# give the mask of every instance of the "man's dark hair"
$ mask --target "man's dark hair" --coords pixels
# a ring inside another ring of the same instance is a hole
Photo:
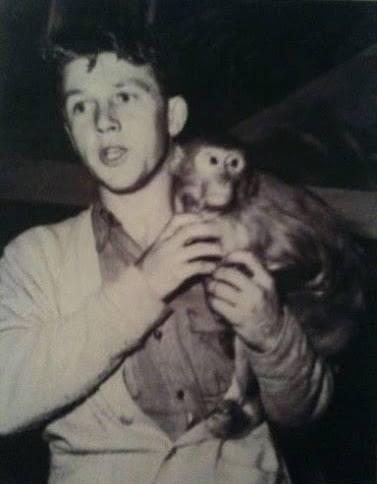
[[[169,82],[169,77],[164,68],[165,63],[163,58],[161,45],[157,35],[145,27],[137,31],[125,25],[119,26],[88,25],[84,24],[71,24],[50,35],[45,41],[43,47],[43,54],[46,61],[52,66],[57,77],[57,86],[61,89],[61,78],[64,67],[70,62],[79,57],[87,57],[89,61],[88,70],[90,71],[96,64],[98,54],[102,52],[113,52],[120,58],[137,65],[150,65],[163,95],[168,96],[172,94],[172,88]]]

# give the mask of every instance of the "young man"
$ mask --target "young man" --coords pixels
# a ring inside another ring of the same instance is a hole
[[[66,131],[82,160],[99,183],[99,200],[92,208],[60,224],[29,230],[7,246],[1,263],[0,352],[0,428],[3,435],[43,424],[51,452],[50,484],[237,483],[264,483],[289,482],[265,421],[239,438],[222,440],[211,436],[205,419],[222,400],[230,384],[234,367],[221,342],[225,332],[206,305],[200,276],[212,274],[209,303],[216,312],[225,317],[250,348],[250,362],[258,381],[258,391],[268,419],[282,425],[299,425],[315,418],[325,409],[331,395],[332,373],[324,359],[316,354],[299,324],[286,312],[279,302],[273,279],[252,254],[240,251],[229,255],[229,265],[216,270],[216,262],[222,255],[215,222],[203,222],[197,214],[173,215],[171,177],[165,163],[172,139],[182,131],[187,117],[187,104],[182,97],[168,95],[151,49],[139,43],[123,42],[113,34],[83,39],[81,50],[73,46],[79,39],[70,32],[54,49],[61,57],[61,84]],[[246,266],[252,278],[237,268],[237,264]]]

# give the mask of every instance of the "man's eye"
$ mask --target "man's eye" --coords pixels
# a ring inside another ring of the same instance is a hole
[[[131,101],[131,99],[135,98],[135,96],[129,93],[125,92],[121,92],[117,94],[116,98],[119,103],[127,103]]]
[[[85,102],[81,101],[76,103],[75,103],[72,109],[73,114],[81,114],[85,112],[86,108]]]

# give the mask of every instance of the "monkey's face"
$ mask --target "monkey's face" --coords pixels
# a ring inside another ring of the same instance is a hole
[[[193,174],[196,179],[196,183],[202,200],[202,207],[212,210],[219,210],[227,207],[232,201],[235,191],[237,183],[245,167],[245,159],[242,151],[235,149],[234,150],[215,146],[203,146],[194,151],[193,156]]]

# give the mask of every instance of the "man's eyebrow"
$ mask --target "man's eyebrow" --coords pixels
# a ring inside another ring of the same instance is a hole
[[[136,78],[131,78],[124,82],[119,82],[115,84],[115,87],[118,88],[126,87],[128,85],[135,85],[143,90],[148,93],[155,91],[154,86],[140,79]]]
[[[66,100],[70,97],[75,95],[79,95],[83,93],[83,91],[79,89],[71,89],[64,93],[63,97],[63,101],[66,102]]]

